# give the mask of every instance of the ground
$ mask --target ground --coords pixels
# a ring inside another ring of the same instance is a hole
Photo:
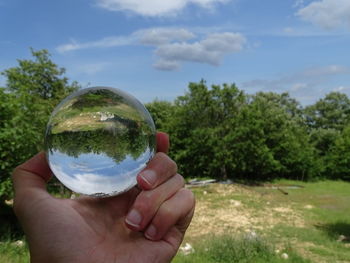
[[[253,262],[266,262],[270,263],[281,262],[304,263],[308,262],[323,263],[350,263],[350,183],[339,181],[304,182],[288,181],[279,181],[261,186],[249,186],[238,184],[220,184],[216,183],[200,187],[191,187],[196,197],[196,211],[192,222],[187,232],[181,249],[175,258],[173,263],[182,263]],[[28,262],[28,251],[24,237],[4,238],[0,234],[0,262],[7,263]],[[253,253],[257,253],[253,260],[244,260]],[[234,253],[240,253],[239,259],[233,260]],[[243,241],[233,240],[243,237]],[[252,242],[259,241],[251,246]],[[216,256],[209,257],[217,252]]]
[[[230,233],[234,235],[258,235],[272,243],[277,252],[281,251],[287,247],[292,247],[300,256],[313,262],[350,262],[350,184],[342,182],[332,182],[328,181],[315,183],[281,182],[274,184],[250,187],[237,184],[211,184],[206,186],[192,188],[197,198],[196,211],[192,223],[184,240],[184,244],[188,243],[195,247],[197,241],[210,237],[214,233],[218,235]]]

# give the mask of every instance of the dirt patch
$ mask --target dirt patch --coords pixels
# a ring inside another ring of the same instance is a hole
[[[228,232],[246,232],[252,230],[259,230],[270,229],[279,224],[294,225],[292,226],[303,227],[305,224],[300,213],[289,206],[282,206],[274,207],[257,192],[248,188],[235,185],[226,185],[214,184],[207,189],[206,199],[199,198],[197,201],[195,214],[187,234],[193,238],[211,233],[220,234]],[[209,200],[219,200],[217,206]],[[208,195],[211,198],[207,199]]]

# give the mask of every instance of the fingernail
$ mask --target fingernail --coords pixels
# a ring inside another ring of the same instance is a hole
[[[155,227],[153,226],[155,225],[150,225],[147,230],[146,229],[145,236],[149,239],[154,239],[155,235],[156,237],[157,232]]]
[[[127,224],[128,224],[135,227],[139,227],[142,220],[142,216],[141,215],[137,210],[134,209],[130,211],[127,216],[125,220]]]
[[[155,172],[152,170],[147,170],[143,171],[140,175],[143,179],[149,186],[153,186],[156,182],[157,177]]]

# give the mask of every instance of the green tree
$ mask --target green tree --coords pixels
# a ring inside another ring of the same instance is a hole
[[[231,160],[230,149],[229,145],[225,144],[225,136],[231,132],[230,120],[235,117],[241,106],[246,102],[246,95],[234,85],[225,84],[221,86],[214,85],[209,89],[205,82],[201,81],[200,83],[190,83],[188,89],[190,90],[183,96],[178,97],[175,103],[175,107],[174,116],[171,121],[171,129],[172,157],[177,161],[182,173],[187,176],[213,176],[219,178],[228,178],[230,172],[229,169]]]
[[[154,100],[153,102],[146,104],[146,107],[150,113],[154,121],[157,130],[169,133],[171,132],[170,128],[170,124],[174,115],[175,109],[175,105],[171,102],[158,100]]]
[[[318,128],[329,129],[342,130],[350,121],[350,100],[347,95],[342,93],[336,92],[331,92],[321,99],[316,102],[315,104],[305,108],[305,113],[307,120],[307,122],[310,128]]]
[[[326,162],[327,166],[326,171],[327,175],[333,179],[337,179],[350,180],[350,124],[344,128],[339,136],[334,140],[334,144],[330,148],[329,153],[326,157]]]
[[[302,124],[301,117],[298,110],[299,106],[294,100],[290,99],[288,94],[261,93],[252,96],[250,103],[245,105],[241,110],[235,119],[232,119],[232,127],[234,127],[229,136],[226,143],[231,145],[234,158],[232,170],[235,175],[246,179],[261,180],[267,180],[279,177],[285,177],[297,179],[306,179],[311,176],[313,172],[310,168],[313,160],[313,150],[309,142],[309,137],[305,128]]]
[[[333,177],[333,171],[330,167],[334,168],[336,173],[336,165],[329,163],[335,160],[333,157],[329,156],[331,149],[335,147],[336,141],[340,139],[343,129],[350,124],[350,100],[346,94],[335,92],[331,92],[314,104],[305,108],[304,112],[306,121],[314,148],[317,155],[317,159],[313,165],[318,168],[320,174],[324,177]]]
[[[51,61],[49,52],[45,50],[31,51],[33,58],[32,60],[18,60],[18,66],[7,69],[1,73],[6,79],[5,87],[0,89],[0,152],[2,156],[0,160],[0,199],[4,199],[10,193],[9,183],[9,179],[10,174],[15,167],[43,148],[43,142],[46,125],[50,114],[59,101],[65,97],[70,93],[78,89],[79,85],[75,82],[69,83],[68,79],[64,76],[65,70],[59,67]]]

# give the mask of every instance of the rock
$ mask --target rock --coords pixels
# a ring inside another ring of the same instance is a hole
[[[248,233],[247,231],[246,238],[249,240],[257,240],[259,238],[258,234],[254,231],[249,231]]]
[[[305,205],[304,208],[307,209],[313,209],[315,207],[311,205]]]
[[[229,179],[225,180],[227,181],[221,181],[218,183],[223,184],[233,184],[233,181]]]
[[[282,259],[288,259],[289,257],[287,253],[282,253],[281,256]]]
[[[22,240],[18,240],[12,243],[12,244],[17,247],[23,247],[24,246],[24,242]]]
[[[229,199],[230,204],[231,204],[236,207],[241,206],[242,203],[239,201],[231,199],[230,201]]]
[[[339,235],[338,239],[337,240],[338,242],[342,242],[347,240],[347,237],[344,235]]]
[[[5,204],[11,206],[13,205],[13,199],[9,200],[5,200]]]
[[[185,246],[181,246],[179,249],[184,255],[188,255],[195,252],[194,248],[188,243],[186,243]]]
[[[189,181],[188,184],[194,186],[203,186],[214,183],[217,181],[214,179],[210,179],[201,181],[197,179],[193,179]]]

